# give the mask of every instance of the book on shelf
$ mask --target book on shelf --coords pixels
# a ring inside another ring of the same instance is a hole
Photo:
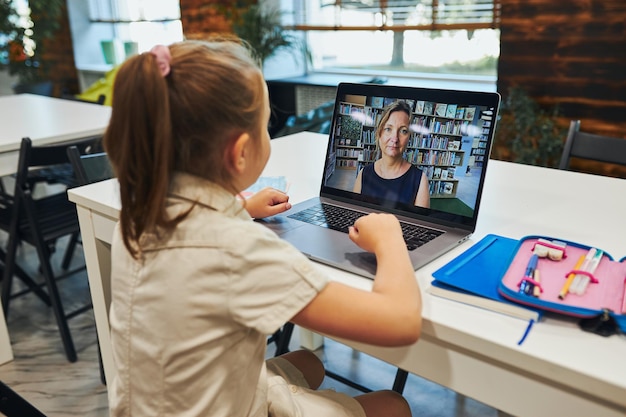
[[[455,118],[457,107],[457,105],[455,104],[448,104],[447,106],[446,113],[446,117],[451,118]]]
[[[424,103],[424,109],[423,113],[426,115],[432,115],[434,110],[434,103],[428,101]]]
[[[447,104],[443,103],[437,103],[435,106],[435,115],[439,116],[444,117],[446,116]]]
[[[424,112],[424,106],[425,102],[421,100],[418,100],[416,103],[416,105],[415,112],[421,114]]]
[[[461,107],[458,107],[456,110],[455,118],[459,119],[463,119],[464,118],[465,108]]]
[[[461,146],[461,141],[459,140],[452,140],[448,142],[448,150],[459,150]]]
[[[411,112],[414,112],[415,110],[415,100],[413,99],[403,99],[409,106],[411,110]]]
[[[386,107],[392,104],[396,101],[397,101],[396,99],[389,97],[385,97],[383,101],[384,107]]]
[[[509,265],[510,260],[518,244],[518,240],[491,234],[486,236],[460,255],[433,273],[433,281],[426,291],[433,295],[526,320],[539,320],[541,314],[539,310],[523,306],[508,300],[499,294],[498,287],[501,279]]]
[[[371,103],[372,107],[381,108],[384,106],[384,98],[382,97],[372,97]]]
[[[464,115],[465,120],[473,120],[475,115],[476,108],[474,107],[467,107],[465,110],[465,117]]]

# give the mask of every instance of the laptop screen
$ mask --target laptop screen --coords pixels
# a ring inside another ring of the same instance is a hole
[[[338,86],[320,195],[401,214],[409,217],[436,220],[442,223],[471,229],[475,226],[485,174],[492,143],[500,98],[498,93],[415,88],[384,85],[343,83]]]

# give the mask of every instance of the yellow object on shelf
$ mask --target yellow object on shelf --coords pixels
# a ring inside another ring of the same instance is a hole
[[[105,95],[105,100],[104,105],[112,106],[112,94],[114,79],[120,66],[116,66],[107,72],[105,75],[90,86],[83,92],[75,96],[80,99],[96,102],[100,95]]]

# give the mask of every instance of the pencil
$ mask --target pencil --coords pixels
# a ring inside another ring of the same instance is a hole
[[[558,295],[558,298],[562,300],[565,298],[572,283],[576,275],[575,273],[572,273],[568,274],[567,279],[563,287]],[[585,255],[581,255],[575,265],[573,269],[574,270],[578,270],[582,265],[584,261],[586,256]]]

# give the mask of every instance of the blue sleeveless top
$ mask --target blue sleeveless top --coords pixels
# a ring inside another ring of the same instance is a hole
[[[363,168],[362,175],[362,183],[361,194],[368,196],[386,200],[395,201],[399,203],[410,205],[414,205],[419,188],[422,176],[422,170],[411,164],[410,168],[406,173],[399,177],[394,179],[385,179],[381,177],[375,172],[373,163]]]

